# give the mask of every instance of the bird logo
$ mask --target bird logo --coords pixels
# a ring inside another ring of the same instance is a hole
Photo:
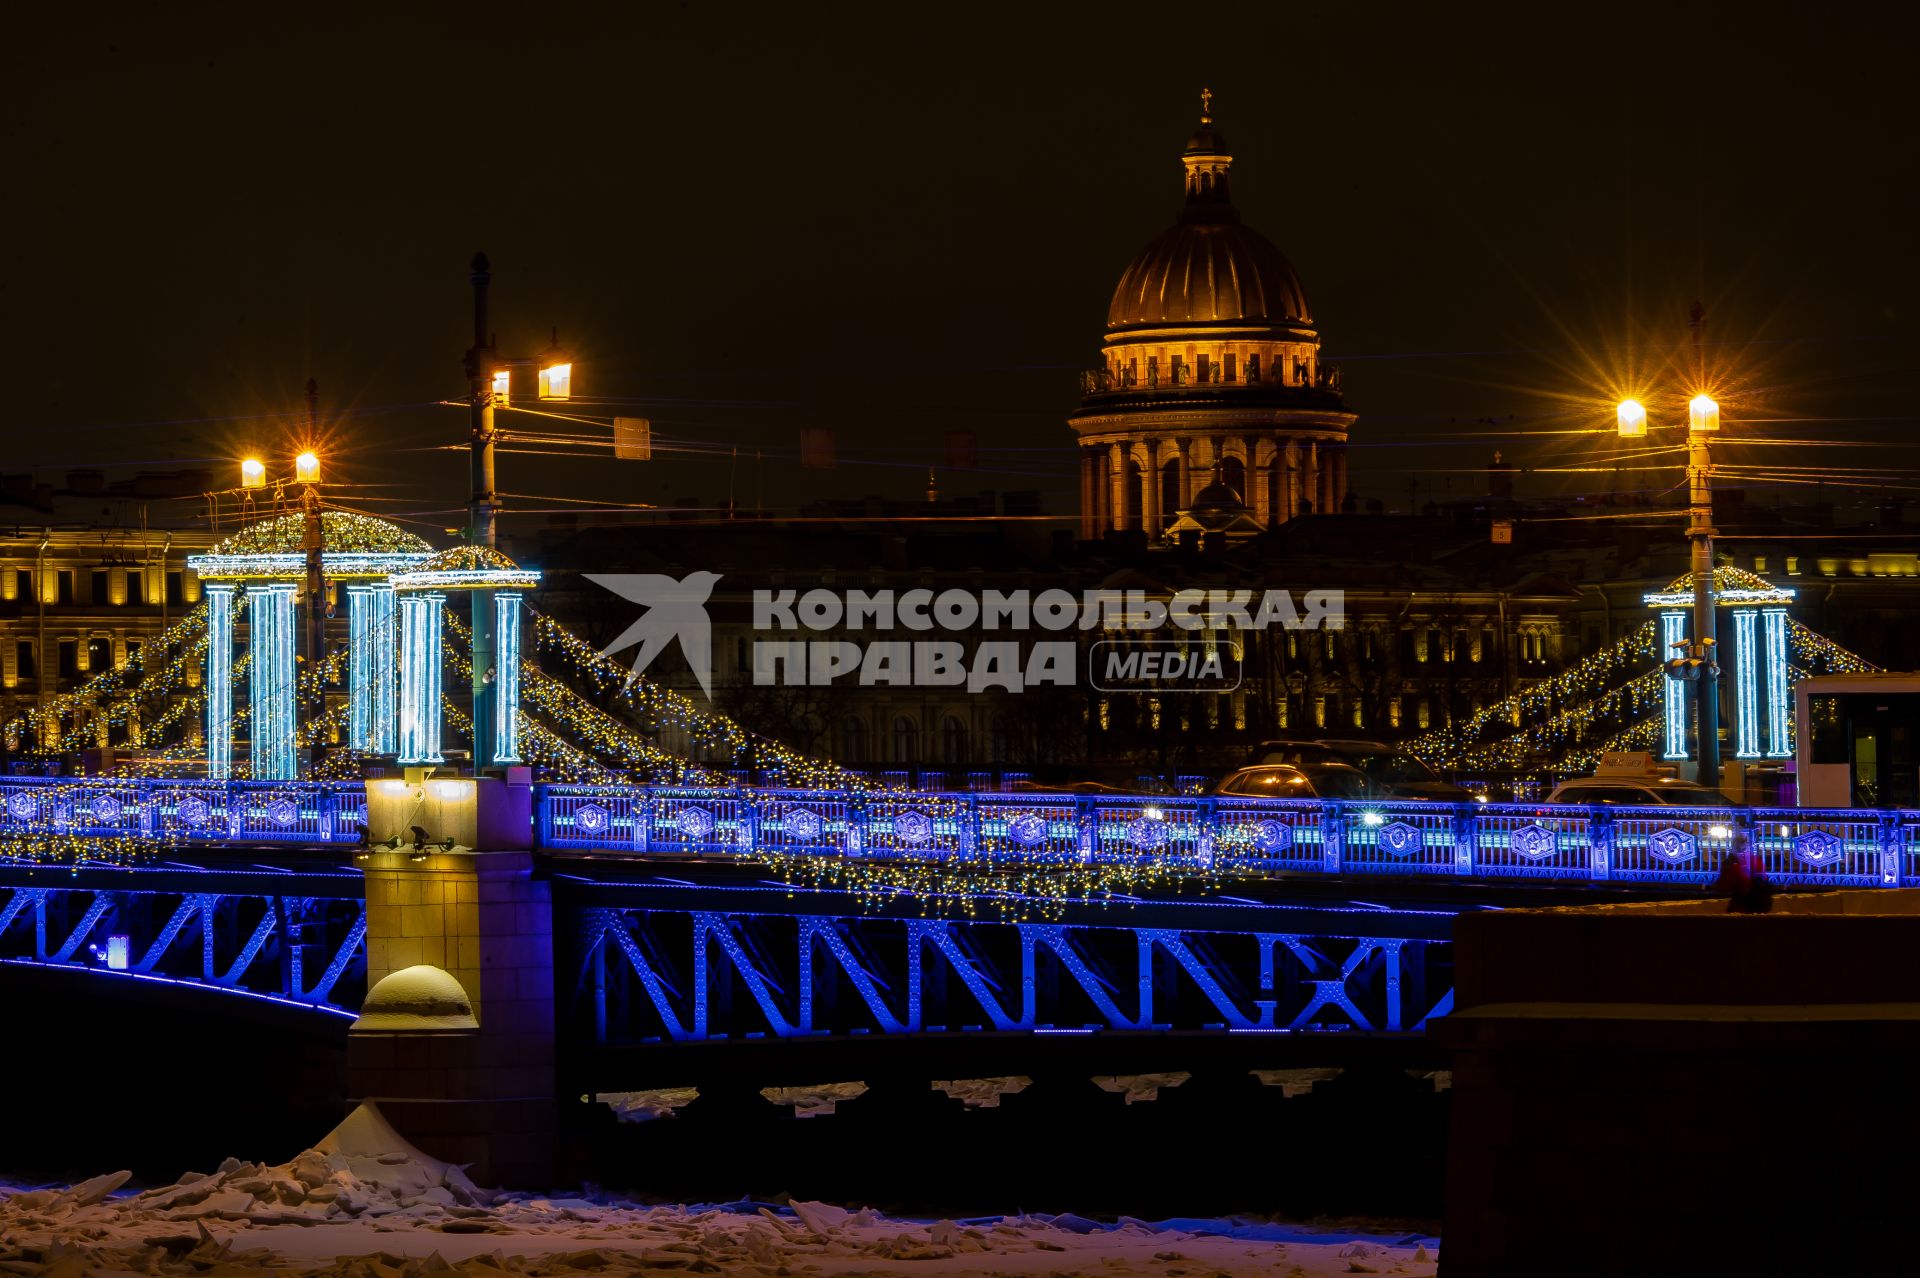
[[[638,679],[670,642],[677,639],[686,662],[707,697],[711,701],[711,623],[705,606],[721,574],[697,570],[680,579],[660,574],[587,575],[588,579],[626,599],[649,609],[601,652],[607,656],[637,644],[630,680]]]

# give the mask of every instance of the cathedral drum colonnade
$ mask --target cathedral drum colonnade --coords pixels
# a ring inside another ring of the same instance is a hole
[[[1317,332],[1293,268],[1270,240],[1243,224],[1230,194],[1231,154],[1211,120],[1210,94],[1203,94],[1203,115],[1183,154],[1185,204],[1175,225],[1146,246],[1124,272],[1110,305],[1101,367],[1084,374],[1082,407],[1070,419],[1080,441],[1082,538],[1094,539],[1110,531],[1143,530],[1150,539],[1174,540],[1182,529],[1245,535],[1308,513],[1338,512],[1347,494],[1345,445],[1354,416],[1344,410],[1337,371],[1321,362]],[[1223,510],[1221,484],[1238,500]]]

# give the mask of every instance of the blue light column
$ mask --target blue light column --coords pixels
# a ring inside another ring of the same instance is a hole
[[[496,764],[516,763],[520,761],[518,750],[518,709],[520,697],[520,627],[521,595],[502,591],[493,595],[496,669],[493,684],[494,729],[492,735],[492,762]]]
[[[1682,760],[1688,757],[1686,733],[1689,684],[1667,678],[1663,691],[1663,758],[1670,760]],[[1674,645],[1687,639],[1687,616],[1683,610],[1668,610],[1661,613],[1661,650],[1656,658],[1663,663],[1677,655]]]
[[[252,777],[256,780],[284,780],[297,778],[295,667],[294,583],[276,582],[247,587],[251,667],[250,730]]]
[[[1749,607],[1733,611],[1735,627],[1735,757],[1748,759],[1760,757],[1760,735],[1757,612]]]
[[[349,586],[350,632],[350,684],[349,746],[353,749],[382,754],[395,752],[397,735],[395,701],[396,596],[390,583]]]
[[[230,780],[232,773],[232,659],[234,639],[234,586],[222,583],[207,583],[204,588],[206,597],[208,640],[206,659],[204,707],[204,731],[209,779]]]
[[[1788,664],[1787,613],[1781,607],[1762,610],[1765,659],[1765,688],[1767,731],[1766,755],[1773,758],[1792,758],[1794,751],[1789,731],[1791,682]]]
[[[405,594],[399,601],[401,629],[399,732],[399,761],[404,764],[442,763],[441,749],[442,716],[441,609],[445,595],[430,592]]]

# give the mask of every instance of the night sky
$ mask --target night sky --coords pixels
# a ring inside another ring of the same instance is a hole
[[[1574,461],[1593,439],[1545,432],[1608,425],[1612,397],[1641,389],[1657,409],[1678,404],[1687,306],[1700,297],[1728,421],[1751,437],[1885,440],[1886,447],[1767,454],[1913,474],[1918,199],[1907,39],[1865,7],[1459,6],[1269,4],[883,7],[738,5],[269,7],[69,6],[11,34],[1,86],[9,167],[0,284],[13,391],[1,405],[7,468],[137,464],[282,451],[308,375],[322,384],[332,477],[364,484],[349,499],[430,524],[458,522],[465,476],[463,409],[429,406],[464,393],[469,256],[482,247],[495,263],[495,323],[504,352],[536,353],[557,323],[594,412],[648,415],[663,438],[762,451],[761,498],[780,509],[823,495],[917,495],[954,429],[978,436],[980,473],[942,473],[942,492],[1042,488],[1053,511],[1072,512],[1075,371],[1094,362],[1109,293],[1127,262],[1178,210],[1180,150],[1207,84],[1234,152],[1236,203],[1293,260],[1356,412],[1354,487],[1393,506],[1472,490],[1493,447],[1538,466]],[[727,462],[674,456],[649,464],[503,456],[501,490],[536,517],[568,498],[663,503],[725,494]],[[803,425],[834,426],[843,464],[831,473],[795,469]],[[1585,492],[1592,476],[1541,474],[1532,491]],[[755,467],[742,461],[737,495],[752,505]]]

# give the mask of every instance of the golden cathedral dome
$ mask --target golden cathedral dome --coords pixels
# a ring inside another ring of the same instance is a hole
[[[1110,304],[1107,323],[1109,330],[1250,320],[1306,326],[1312,321],[1296,273],[1278,248],[1258,232],[1243,225],[1231,199],[1229,182],[1232,158],[1223,135],[1212,126],[1210,93],[1203,95],[1203,119],[1183,150],[1186,201],[1176,225],[1150,242],[1125,270]]]
[[[1248,320],[1310,324],[1311,320],[1297,276],[1279,249],[1257,232],[1237,222],[1181,223],[1154,239],[1126,268],[1109,306],[1108,329]]]

